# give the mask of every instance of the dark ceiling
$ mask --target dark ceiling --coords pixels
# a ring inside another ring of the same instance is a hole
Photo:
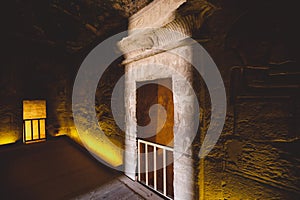
[[[2,4],[2,7],[5,8],[4,13],[5,18],[4,29],[5,38],[9,38],[10,46],[12,41],[33,43],[45,46],[56,47],[65,51],[71,52],[78,52],[97,40],[102,38],[110,34],[114,31],[126,30],[128,17],[149,3],[152,0],[67,0],[9,0]]]
[[[2,49],[4,46],[4,52],[1,56],[23,55],[24,51],[31,55],[36,55],[46,49],[47,55],[51,50],[51,54],[68,54],[81,53],[85,54],[106,38],[121,31],[127,30],[128,18],[153,0],[43,0],[10,0],[2,3],[1,6],[3,8],[2,17],[3,22],[1,31],[3,35]],[[236,48],[240,51],[246,48],[245,54],[253,54],[247,50],[255,43],[269,43],[273,45],[284,41],[290,48],[293,55],[298,48],[293,40],[299,36],[296,32],[297,10],[296,1],[290,0],[285,1],[279,0],[208,0],[221,9],[208,20],[194,36],[200,38],[211,38],[211,43],[216,43],[215,37],[224,37],[225,41],[225,47]],[[257,47],[252,48],[256,51]]]

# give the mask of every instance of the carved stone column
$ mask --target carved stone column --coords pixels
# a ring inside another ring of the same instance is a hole
[[[192,58],[192,47],[185,43],[187,38],[192,36],[193,30],[200,27],[205,16],[211,12],[215,8],[204,0],[200,4],[189,2],[185,3],[185,0],[156,0],[130,18],[129,23],[129,36],[123,39],[119,44],[120,48],[126,53],[124,62],[126,70],[125,88],[126,131],[125,152],[125,174],[131,178],[135,179],[136,168],[137,164],[137,148],[136,143],[137,131],[136,108],[136,82],[168,78],[172,79],[172,87],[174,103],[174,186],[174,199],[187,200],[195,198],[195,177],[192,155],[192,148],[189,147],[191,136],[197,128],[195,123],[198,119],[198,113],[196,113],[194,92],[192,87],[192,68],[191,64]]]

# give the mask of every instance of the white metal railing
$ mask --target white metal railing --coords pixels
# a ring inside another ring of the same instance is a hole
[[[144,162],[145,166],[145,182],[146,186],[148,186],[169,199],[172,199],[168,196],[167,191],[167,151],[168,151],[172,152],[172,156],[173,156],[173,148],[171,147],[158,144],[140,139],[137,139],[138,147],[138,181],[141,182],[141,173],[143,173],[141,170],[141,144],[145,144],[145,150],[144,154],[145,160]],[[161,192],[158,190],[157,185],[157,152],[160,148],[162,150],[163,166],[162,164],[163,174],[163,191]],[[153,174],[154,180],[153,189],[149,184],[149,168],[148,170],[149,162],[149,155],[148,148],[149,146],[153,147]]]

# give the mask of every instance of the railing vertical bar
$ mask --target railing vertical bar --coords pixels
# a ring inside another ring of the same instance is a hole
[[[46,119],[43,119],[44,123],[44,127],[45,135],[45,139],[47,139],[47,132],[46,131],[47,123]]]
[[[33,135],[33,120],[30,120],[31,126],[31,140],[34,140]]]
[[[141,181],[141,163],[140,158],[141,160],[140,153],[141,149],[140,146],[140,142],[138,139],[138,180]]]
[[[157,159],[156,156],[156,146],[153,146],[154,150],[154,160],[153,158],[154,162],[154,189],[157,190],[157,178],[156,165],[157,165],[156,160]]]
[[[38,119],[38,139],[41,139],[40,132],[40,119]]]
[[[145,144],[145,166],[146,170],[145,168],[146,178],[146,184],[148,187],[148,144]]]
[[[166,178],[167,180],[166,175],[166,149],[163,149],[163,194],[166,195],[166,183],[167,181]]]
[[[23,142],[26,142],[26,127],[25,129],[26,124],[24,120],[23,123]]]

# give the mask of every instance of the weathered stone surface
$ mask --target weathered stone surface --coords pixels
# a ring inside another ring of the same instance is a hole
[[[196,134],[194,128],[194,109],[193,109],[195,98],[193,95],[192,89],[189,84],[192,84],[192,69],[189,63],[191,60],[191,51],[190,47],[182,47],[174,50],[174,53],[178,53],[186,59],[187,61],[174,54],[168,52],[155,55],[130,63],[126,65],[126,84],[125,99],[129,100],[125,102],[126,116],[126,141],[130,141],[132,137],[137,136],[136,127],[136,82],[164,79],[169,78],[172,82],[172,87],[174,107],[174,199],[193,199],[195,196],[194,191],[194,178],[193,161],[191,158],[192,150],[189,146],[193,140],[189,138],[192,133]],[[173,20],[174,13],[173,12],[182,2],[170,4],[163,6],[164,1],[155,1],[135,15],[130,21],[129,30],[131,31],[137,28],[158,28],[166,24],[166,18],[168,22]],[[140,51],[128,54],[126,58],[137,56],[147,49],[162,46],[166,43],[171,42],[176,43],[185,36],[171,39],[172,37],[167,38],[162,34],[151,30],[146,32],[135,32],[119,44],[124,47],[125,52],[128,52],[128,45],[132,45],[131,50],[140,49]],[[132,159],[125,162],[137,163],[136,156],[128,156],[124,159]],[[174,6],[174,8],[168,10],[168,12],[157,11],[155,8],[164,9],[167,7]],[[132,169],[130,174],[135,172],[135,165],[129,164],[126,166]],[[184,33],[190,31],[184,27]]]
[[[131,17],[129,21],[129,30],[131,31],[135,29],[146,28],[156,28],[161,27],[174,19],[174,13],[177,8],[183,3],[187,0],[166,0],[158,1],[160,0],[155,0],[150,4]]]
[[[90,49],[106,37],[118,31],[126,29],[127,22],[120,20],[121,12],[126,11],[127,17],[150,1],[116,1],[112,4],[107,1],[74,1],[53,3],[33,1],[27,2],[11,0],[4,3],[6,22],[4,26],[3,64],[0,75],[1,114],[0,127],[0,144],[6,144],[22,138],[22,112],[21,103],[24,98],[45,98],[48,103],[47,131],[51,135],[67,134],[78,142],[78,137],[72,120],[71,103],[72,85],[81,62]],[[217,144],[207,157],[204,164],[205,174],[196,180],[199,185],[199,192],[207,199],[298,199],[299,193],[271,186],[273,179],[282,183],[287,187],[294,185],[299,188],[299,173],[293,173],[299,168],[298,141],[293,139],[299,136],[299,116],[293,117],[295,109],[291,108],[292,103],[288,102],[275,103],[272,99],[272,103],[255,102],[251,103],[243,103],[237,106],[238,114],[237,132],[233,131],[233,107],[229,104],[227,117],[222,136]],[[295,42],[298,37],[295,31],[295,21],[298,7],[292,2],[282,3],[282,1],[243,1],[235,0],[227,1],[216,0],[212,2],[222,9],[214,13],[208,21],[204,23],[200,30],[193,33],[194,37],[199,40],[215,61],[223,77],[229,97],[230,75],[230,68],[234,66],[267,66],[291,60],[296,60],[298,48]],[[107,128],[109,136],[122,134],[104,116],[109,116],[105,90],[101,90],[97,96],[100,100],[97,105],[98,116],[101,120],[101,125]],[[209,100],[201,101],[201,122],[209,124]],[[177,16],[172,14],[165,18],[159,18],[157,10],[148,10],[158,19],[157,23],[163,26],[171,22]],[[117,73],[124,73],[122,68],[116,68],[104,76],[117,78]],[[200,170],[199,161],[195,161],[195,178]],[[160,68],[156,68],[155,75],[149,75],[147,79],[160,76]],[[254,180],[254,176],[264,177],[271,181],[264,182],[260,179]],[[136,20],[137,25],[131,27],[143,26],[143,20]],[[131,126],[126,132],[136,133],[135,127]],[[253,177],[243,172],[237,175],[242,169],[247,169]],[[171,65],[176,64],[178,58],[172,57]],[[203,90],[196,90],[198,96],[203,97]],[[102,85],[104,89],[111,88],[109,80],[106,85]],[[160,9],[170,13],[170,8],[166,6]],[[207,128],[204,124],[200,131],[206,132]],[[134,135],[130,135],[131,141],[134,145]],[[135,105],[135,98],[128,102]],[[143,71],[139,71],[135,76],[140,76]],[[130,117],[135,115],[131,108]],[[179,7],[183,16],[185,10]],[[69,54],[65,52],[77,52],[77,54]],[[194,79],[195,85],[201,84]],[[185,14],[190,14],[190,8]],[[181,65],[183,74],[185,69]],[[199,7],[195,6],[196,13]],[[162,58],[167,63],[168,59]],[[136,84],[129,81],[128,84]],[[195,144],[197,148],[201,145]]]

